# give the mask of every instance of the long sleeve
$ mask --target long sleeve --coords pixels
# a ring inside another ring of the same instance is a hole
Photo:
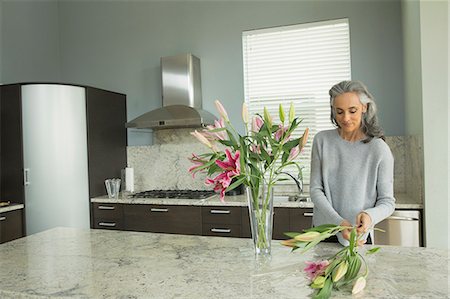
[[[339,215],[333,207],[329,199],[326,198],[324,187],[322,172],[322,165],[317,138],[315,138],[313,142],[311,162],[310,192],[311,199],[314,204],[314,213],[315,215],[314,219],[320,219],[320,223],[314,223],[314,225],[327,224],[334,224],[338,225],[345,219]],[[315,216],[320,213],[320,217]]]
[[[389,150],[385,154],[378,167],[377,176],[376,188],[377,192],[377,197],[375,205],[373,208],[370,208],[363,210],[371,217],[372,221],[372,225],[375,225],[384,219],[388,217],[394,212],[395,208],[395,199],[393,195],[393,176],[394,160],[392,155]]]

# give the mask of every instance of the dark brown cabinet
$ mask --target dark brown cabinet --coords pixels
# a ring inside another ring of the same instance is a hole
[[[241,207],[216,207],[202,207],[202,234],[206,236],[218,236],[237,237],[241,236]]]
[[[172,233],[194,235],[202,235],[201,207],[172,205],[158,205],[136,204],[130,204],[128,205],[124,205],[124,230],[151,232],[166,233]]]
[[[281,240],[289,238],[283,233],[288,232],[300,232],[304,229],[308,228],[312,226],[312,208],[274,208],[273,225],[273,239]],[[242,219],[241,236],[243,237],[250,238],[251,236],[250,221],[248,212],[248,208],[242,208]]]
[[[36,143],[42,144],[55,151],[59,149],[58,145],[65,144],[78,138],[77,132],[67,130],[61,135],[59,131],[51,130],[41,133],[46,135],[38,135],[25,124],[34,124],[29,121],[34,111],[29,103],[42,103],[38,110],[39,119],[49,119],[55,127],[75,127],[86,133],[82,145],[86,140],[87,161],[83,158],[88,167],[87,177],[82,179],[88,182],[87,198],[82,198],[84,202],[78,201],[78,197],[71,201],[72,210],[80,211],[85,209],[90,203],[90,198],[104,194],[105,190],[104,179],[121,176],[121,169],[125,168],[127,159],[126,153],[127,131],[125,127],[126,120],[126,95],[87,86],[53,83],[18,83],[12,84],[0,85],[0,129],[1,133],[0,150],[0,198],[16,203],[27,205],[27,201],[38,203],[28,207],[23,223],[24,231],[26,223],[27,234],[37,232],[51,226],[64,225],[64,217],[48,217],[42,212],[49,210],[44,201],[35,196],[36,192],[28,192],[25,199],[25,188],[41,188],[35,183],[28,185],[27,179],[40,171],[45,172],[49,164],[43,163],[30,163],[30,159],[25,159],[26,154],[32,152],[52,153],[48,150],[38,150],[31,146],[29,141],[37,138],[29,138],[27,143],[27,136],[54,136],[52,142],[42,141],[40,137]],[[47,91],[50,97],[61,97],[61,105],[52,105],[56,109],[48,112],[41,98],[47,98]],[[77,97],[67,97],[68,102],[80,103],[82,110],[78,109],[78,113],[70,106],[66,105],[65,93],[69,87],[71,91],[77,88]],[[68,116],[73,112],[74,125],[67,119],[67,124],[54,116],[66,115],[66,111]],[[47,197],[55,200],[65,196],[71,199],[66,193],[54,191]],[[71,154],[67,161],[75,163],[73,167],[69,167],[66,173],[69,177],[74,173],[79,163],[70,160]],[[90,219],[84,218],[83,222],[90,221],[91,227],[95,227],[94,211],[90,210]],[[52,179],[38,181],[46,183],[43,189],[54,183]],[[36,215],[42,215],[42,220],[34,222]],[[36,90],[41,97],[32,98]],[[67,213],[66,209],[61,209],[57,214]],[[60,150],[61,155],[69,152],[65,150]],[[86,122],[82,121],[85,113]],[[61,187],[56,190],[67,190]],[[85,108],[81,101],[83,97]],[[115,224],[120,228],[120,222]],[[81,152],[75,148],[76,153]],[[35,161],[41,161],[38,157]],[[42,225],[45,221],[47,225]]]
[[[124,230],[147,232],[166,233],[212,236],[239,237],[250,238],[251,234],[248,207],[201,206],[165,205],[143,204],[121,204],[93,203],[92,206],[94,223],[93,228]],[[274,216],[273,239],[287,239],[284,232],[300,231],[312,226],[312,208],[274,208]]]
[[[7,211],[9,212],[0,213],[0,243],[7,242],[19,238],[23,236],[23,229],[22,222],[23,212],[24,211],[20,210]]]
[[[124,230],[123,219],[123,205],[121,204],[93,203],[92,207],[93,215],[93,228],[109,229],[120,230]]]

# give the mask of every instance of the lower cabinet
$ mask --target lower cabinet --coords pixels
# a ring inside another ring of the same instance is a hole
[[[23,212],[20,208],[20,210],[16,210],[0,213],[0,243],[4,243],[21,237],[23,236],[23,229],[22,222],[23,216]]]
[[[124,230],[123,219],[123,206],[125,205],[119,204],[95,203],[93,203],[94,222],[93,225],[94,228],[108,229],[119,230]]]
[[[241,207],[202,207],[202,235],[209,236],[218,236],[237,237],[241,236]]]
[[[131,204],[129,205],[124,205],[124,230],[152,232],[171,233],[195,235],[202,235],[201,208],[202,207],[173,205],[159,205]]]
[[[144,204],[113,204],[93,203],[94,223],[93,228],[137,231],[212,236],[240,237],[251,238],[250,220],[247,207],[201,206],[162,205]],[[284,232],[301,231],[312,226],[312,208],[274,208],[274,216],[273,239],[287,239]]]

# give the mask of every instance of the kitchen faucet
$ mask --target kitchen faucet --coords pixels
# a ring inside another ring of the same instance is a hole
[[[299,174],[298,179],[294,177],[294,176],[289,173],[285,172],[280,172],[280,174],[285,174],[292,178],[295,182],[299,191],[299,194],[302,194],[303,192],[303,178],[301,172]]]

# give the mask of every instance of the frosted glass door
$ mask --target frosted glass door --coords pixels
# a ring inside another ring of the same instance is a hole
[[[89,228],[89,208],[86,111],[85,89],[81,87],[44,84],[22,85],[22,112],[25,178],[25,206],[27,235],[59,226]]]

